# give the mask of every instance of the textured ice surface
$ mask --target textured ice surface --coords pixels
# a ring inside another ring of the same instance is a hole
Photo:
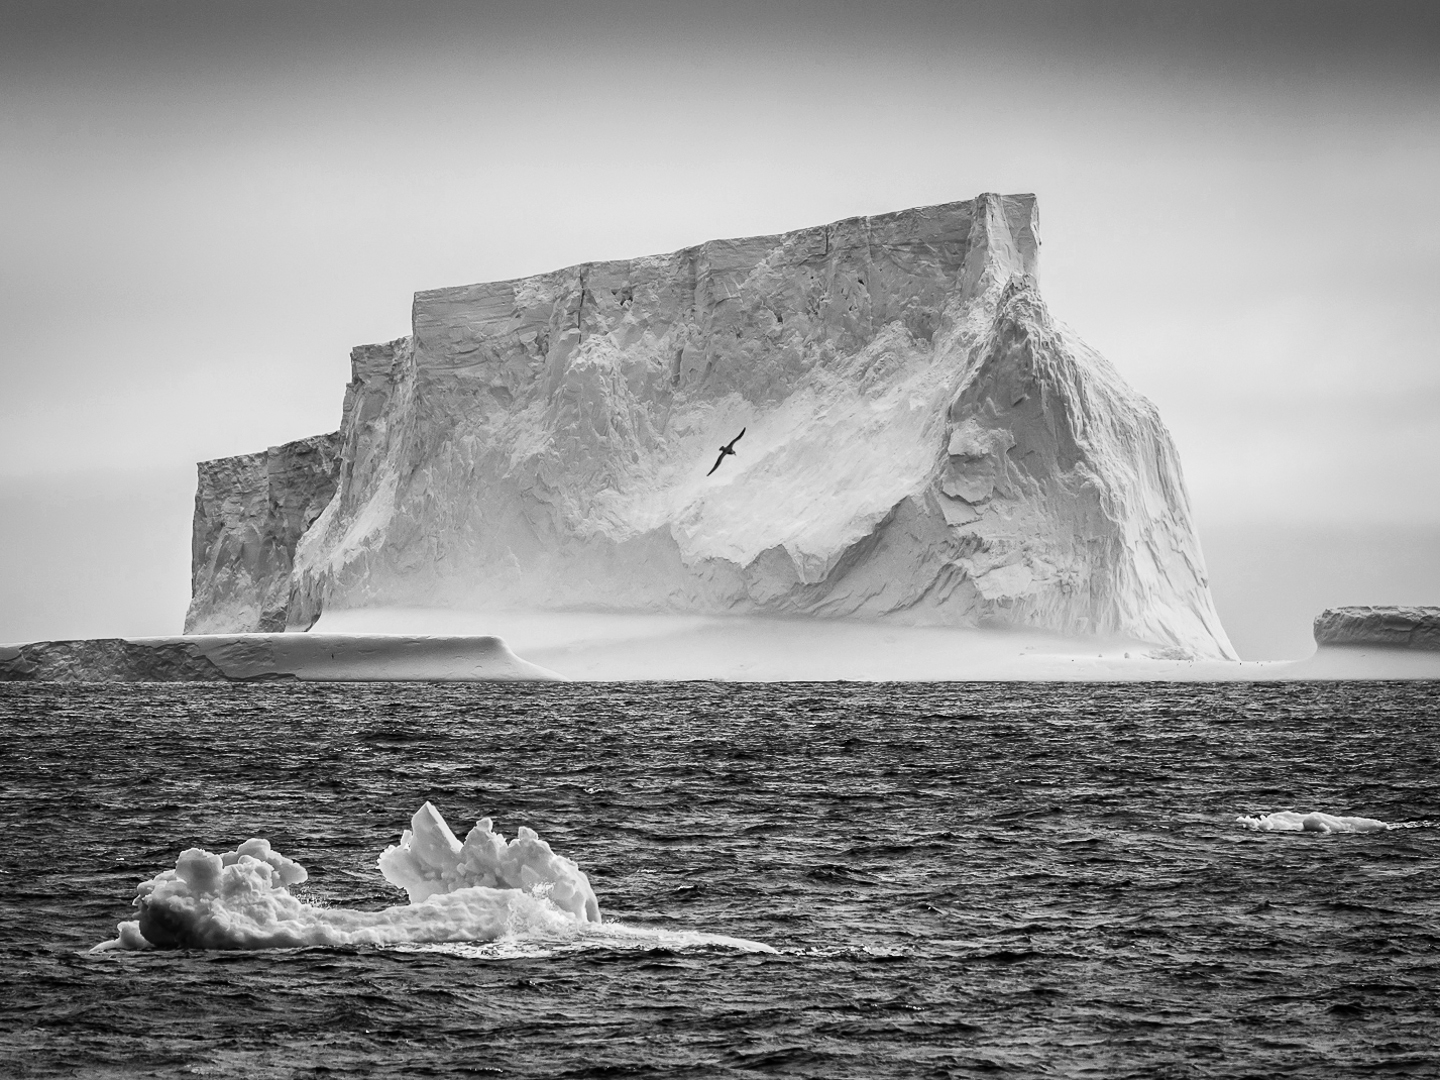
[[[548,898],[554,905],[580,921],[601,922],[598,903],[586,877],[573,861],[558,855],[531,829],[521,826],[517,837],[508,843],[493,830],[491,819],[481,818],[461,845],[432,804],[427,802],[413,815],[410,829],[405,831],[399,844],[386,849],[379,859],[379,867],[388,881],[405,890],[413,904],[437,895],[476,886],[494,889],[514,889]]]
[[[963,627],[994,626],[1135,639],[1193,657],[1234,658],[1212,602],[1176,451],[1154,407],[1128,387],[1107,362],[1049,316],[1037,287],[1039,235],[1033,195],[982,195],[976,199],[769,236],[712,242],[667,255],[584,265],[533,277],[418,293],[410,337],[353,350],[336,495],[297,543],[288,582],[288,625],[308,628],[322,611],[384,606],[801,616]],[[210,595],[224,575],[197,577],[192,613],[241,610],[233,596]],[[235,540],[225,531],[196,538],[197,565],[212,566],[211,547]],[[725,468],[707,477],[718,446],[747,431]],[[254,583],[268,598],[275,581]]]
[[[367,911],[311,905],[292,894],[289,887],[307,880],[305,868],[272,849],[264,839],[251,839],[230,852],[215,854],[195,847],[182,852],[174,867],[137,887],[138,919],[119,923],[117,939],[98,948],[260,949],[317,946],[508,942],[504,949],[520,956],[540,944],[549,952],[559,943],[581,947],[596,943],[612,947],[687,947],[701,945],[769,951],[760,943],[690,931],[661,931],[638,927],[602,926],[598,902],[583,871],[525,827],[508,844],[483,818],[461,844],[428,801],[414,816],[400,843],[385,850],[378,863],[388,881],[406,890],[411,903]]]

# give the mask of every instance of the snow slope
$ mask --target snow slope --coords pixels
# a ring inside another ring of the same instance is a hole
[[[667,255],[574,267],[534,277],[416,294],[411,337],[354,350],[345,402],[338,490],[297,544],[289,580],[288,625],[304,629],[323,612],[379,606],[773,615],[876,619],[915,625],[1024,627],[1064,634],[1122,635],[1194,657],[1234,658],[1211,601],[1177,455],[1154,407],[1130,389],[1108,363],[1049,317],[1037,288],[1039,244],[1034,196],[982,195],[976,199],[764,237],[712,242]],[[736,455],[707,477],[718,450],[744,427]]]

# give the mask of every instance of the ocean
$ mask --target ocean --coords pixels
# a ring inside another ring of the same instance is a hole
[[[8,1077],[627,1077],[794,1076],[817,1077],[1341,1077],[1440,1073],[1440,683],[1238,684],[306,684],[0,685],[0,1075]],[[406,903],[375,863],[428,800],[461,836],[483,816],[508,838],[526,825],[589,875],[605,923],[568,932],[518,923],[491,940],[334,945],[262,950],[106,950],[137,889],[193,846],[221,853],[257,836],[310,871],[294,892],[315,920]]]

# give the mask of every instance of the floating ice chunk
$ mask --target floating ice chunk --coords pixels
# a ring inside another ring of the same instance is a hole
[[[547,897],[556,906],[584,922],[601,922],[598,903],[587,878],[574,861],[558,855],[531,829],[521,826],[515,839],[508,842],[494,831],[490,817],[479,821],[461,845],[432,804],[427,801],[412,817],[411,828],[403,833],[400,844],[386,849],[379,858],[379,867],[387,880],[406,891],[413,904],[435,895],[473,886],[519,890]]]
[[[387,848],[378,859],[379,868],[388,882],[405,890],[411,902],[420,902],[432,894],[450,892],[457,888],[457,870],[463,847],[436,809],[428,801],[412,816],[410,829],[404,830],[399,844]]]
[[[507,844],[484,818],[461,845],[428,802],[416,813],[400,844],[386,850],[379,862],[388,880],[407,889],[412,903],[371,911],[316,907],[294,896],[288,887],[306,881],[306,870],[257,837],[222,855],[191,847],[180,854],[174,867],[139,885],[135,902],[139,918],[119,924],[117,938],[100,949],[180,948],[247,949],[345,945],[492,941],[506,935],[534,935],[564,939],[602,921],[598,903],[586,877],[574,862],[557,854],[529,828]]]
[[[545,899],[518,891],[474,887],[434,896],[420,904],[397,905],[376,911],[316,907],[302,902],[268,876],[255,873],[256,861],[245,860],[224,869],[213,890],[196,889],[178,875],[136,897],[140,919],[122,923],[112,948],[256,949],[346,945],[492,941],[508,934],[538,934],[563,937],[574,932],[580,924]]]
[[[1381,820],[1362,817],[1336,816],[1318,812],[1305,814],[1289,811],[1282,811],[1260,816],[1240,816],[1235,821],[1252,830],[1277,832],[1358,833],[1385,831],[1390,826]]]
[[[288,892],[288,886],[305,881],[308,875],[302,866],[273,850],[265,839],[251,838],[235,850],[218,855],[199,848],[186,849],[177,859],[175,867],[138,886],[135,904],[140,914],[138,921],[120,924],[120,944],[136,948],[141,940],[157,947],[256,947],[255,943],[282,936],[288,944],[302,944],[303,932],[283,929],[286,922],[295,922],[304,906]]]

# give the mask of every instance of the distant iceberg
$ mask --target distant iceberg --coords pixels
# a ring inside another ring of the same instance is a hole
[[[1440,652],[1440,606],[1392,606],[1351,606],[1324,610],[1314,621],[1314,637],[1319,648],[1340,648],[1403,649],[1419,651]]]
[[[1363,833],[1384,831],[1391,827],[1386,822],[1372,818],[1349,816],[1338,816],[1320,812],[1301,813],[1290,811],[1281,811],[1263,815],[1237,817],[1237,822],[1247,828],[1258,831],[1279,832],[1307,832],[1327,834],[1342,833]]]

